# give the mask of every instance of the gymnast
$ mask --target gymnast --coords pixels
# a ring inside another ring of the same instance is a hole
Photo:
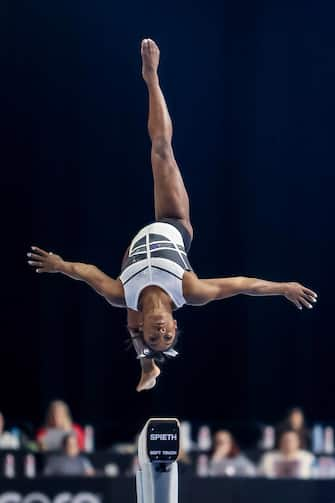
[[[151,141],[151,160],[154,184],[155,221],[142,228],[132,240],[124,256],[120,276],[114,280],[93,265],[65,261],[60,256],[34,246],[28,254],[30,266],[35,267],[37,273],[61,273],[71,278],[85,282],[113,306],[127,309],[128,317],[127,326],[142,367],[142,374],[136,391],[148,390],[155,386],[160,370],[156,364],[163,356],[174,357],[177,353],[174,348],[177,337],[177,324],[172,312],[184,305],[203,305],[215,300],[220,300],[240,294],[256,296],[282,295],[300,310],[304,307],[311,308],[317,300],[317,293],[296,282],[272,282],[254,278],[244,277],[201,279],[192,270],[187,254],[190,248],[193,236],[193,230],[190,220],[188,195],[178,166],[174,156],[172,145],[172,123],[159,81],[158,72],[160,53],[159,48],[152,39],[144,39],[141,46],[142,64],[142,74],[148,90],[149,98],[149,111],[148,128]]]

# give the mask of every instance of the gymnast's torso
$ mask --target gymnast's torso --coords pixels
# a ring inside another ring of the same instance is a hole
[[[149,286],[157,286],[166,292],[172,300],[175,309],[182,307],[186,302],[183,291],[183,279],[185,272],[193,271],[187,255],[191,242],[186,230],[176,221],[172,219],[163,219],[143,227],[132,240],[123,261],[121,273],[119,277],[123,287],[125,304],[127,308],[137,311],[141,292]]]

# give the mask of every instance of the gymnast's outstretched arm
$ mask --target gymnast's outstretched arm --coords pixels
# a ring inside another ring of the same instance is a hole
[[[36,247],[32,247],[32,251],[27,254],[29,258],[28,263],[30,266],[35,267],[37,273],[61,273],[73,279],[85,282],[99,294],[104,297],[111,304],[117,307],[125,307],[123,288],[121,282],[111,278],[93,265],[75,262],[64,261],[60,256]]]
[[[317,299],[317,294],[313,291],[296,282],[273,282],[255,278],[243,277],[222,278],[210,279],[199,279],[194,273],[188,273],[183,282],[184,294],[188,304],[193,305],[201,305],[213,301],[228,298],[240,294],[255,296],[271,296],[278,295],[283,296],[301,310],[303,306],[307,308],[312,308]]]

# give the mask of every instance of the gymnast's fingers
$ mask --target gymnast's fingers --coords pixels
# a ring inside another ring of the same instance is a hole
[[[299,301],[300,300],[292,299],[292,301],[299,310],[302,310],[302,307]]]
[[[303,290],[304,294],[310,295],[316,298],[317,298],[317,293],[316,293],[313,291],[307,288],[303,287]]]
[[[35,260],[40,261],[44,259],[44,257],[40,255],[32,253],[27,253],[27,256],[31,259]]]
[[[31,249],[35,252],[36,252],[41,255],[44,256],[48,256],[48,252],[46,252],[46,251],[35,246],[32,246]]]
[[[302,305],[309,309],[312,309],[313,305],[310,303],[306,301],[304,297],[300,297],[300,299],[299,300]]]
[[[317,302],[317,299],[313,296],[309,294],[304,293],[303,297],[308,301],[314,304]]]

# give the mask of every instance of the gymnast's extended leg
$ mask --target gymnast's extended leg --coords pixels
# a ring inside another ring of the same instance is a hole
[[[156,219],[163,218],[171,218],[178,219],[193,237],[193,232],[189,212],[189,200],[180,171],[175,159],[171,143],[172,139],[172,123],[164,97],[160,86],[157,72],[159,63],[160,52],[158,47],[155,42],[149,39],[145,39],[142,43],[141,51],[143,64],[142,73],[148,89],[149,95],[149,110],[148,129],[152,144],[151,157],[154,182],[155,212]]]

